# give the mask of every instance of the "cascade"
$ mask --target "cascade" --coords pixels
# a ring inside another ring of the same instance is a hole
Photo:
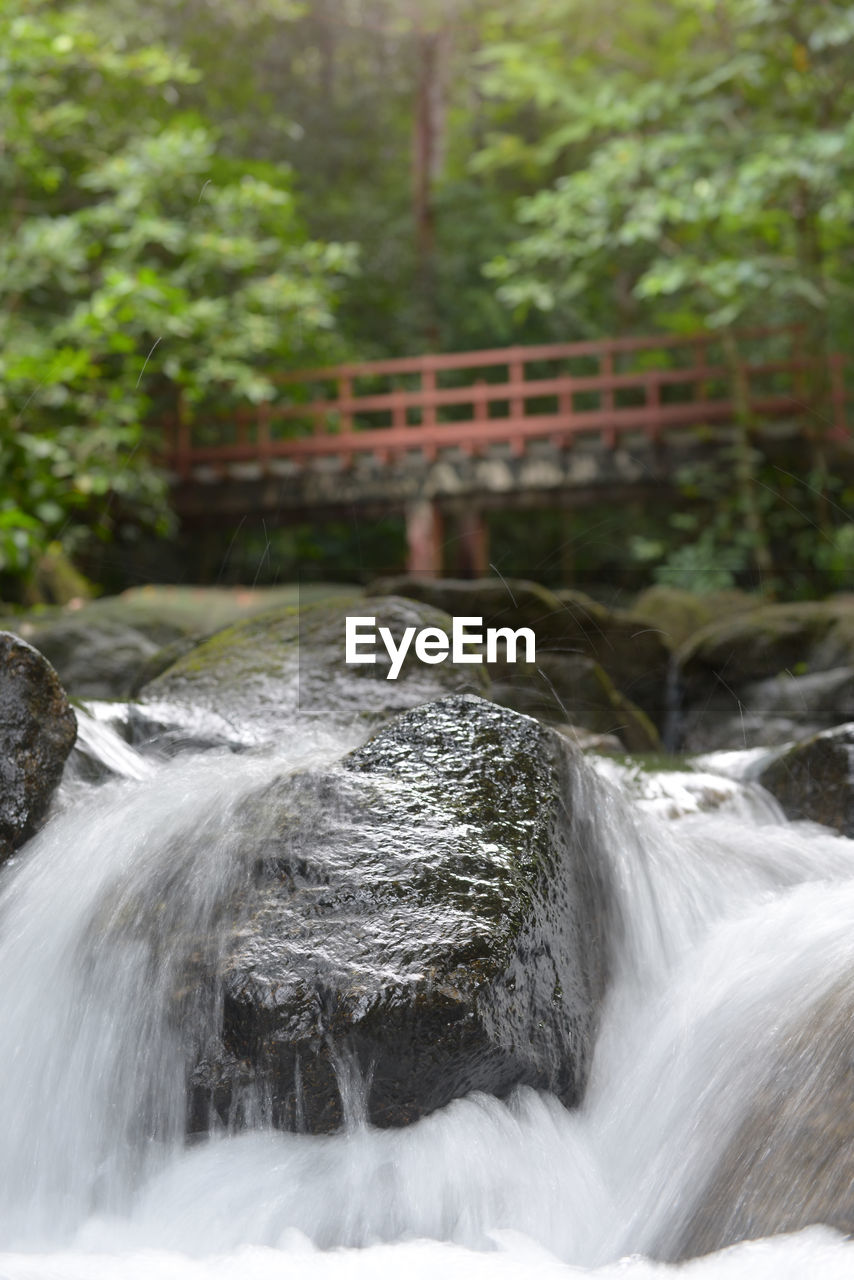
[[[807,824],[786,824],[775,804],[749,784],[733,781],[733,756],[703,776],[718,783],[717,809],[685,813],[684,776],[657,775],[645,788],[612,764],[578,766],[571,804],[584,815],[615,890],[619,923],[612,975],[583,1106],[570,1111],[550,1095],[522,1087],[503,1100],[475,1092],[403,1129],[374,1129],[365,1122],[365,1092],[370,1086],[344,1052],[336,1061],[347,1121],[340,1131],[323,1137],[268,1128],[262,1099],[242,1099],[240,1128],[221,1127],[199,1142],[186,1141],[188,1075],[220,1015],[215,973],[235,894],[253,870],[241,840],[244,801],[287,771],[334,763],[354,742],[333,730],[302,726],[276,750],[141,753],[96,720],[85,720],[81,738],[91,767],[68,770],[52,820],[0,874],[0,1275],[38,1280],[234,1277],[256,1280],[295,1272],[319,1280],[447,1271],[462,1277],[668,1276],[672,1260],[690,1254],[691,1230],[726,1155],[754,1108],[776,1086],[792,1040],[800,1045],[798,1088],[811,1077],[803,1028],[854,986],[854,843]],[[821,1224],[792,1235],[747,1242],[688,1264],[689,1276],[851,1275],[854,1253],[841,1235]],[[660,803],[667,794],[683,815],[675,819]],[[98,760],[114,776],[98,780]]]

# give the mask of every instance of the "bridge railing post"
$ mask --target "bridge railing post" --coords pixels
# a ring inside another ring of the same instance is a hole
[[[525,401],[524,396],[525,370],[524,362],[519,356],[514,356],[510,361],[508,366],[509,380],[513,388],[519,388],[511,395],[510,404],[510,413],[512,418],[519,419],[525,417]]]
[[[432,398],[437,389],[437,375],[435,367],[427,367],[420,370],[420,381],[422,401],[420,408],[421,422],[421,428],[434,429],[438,424],[438,414],[436,404]],[[423,447],[424,454],[428,461],[434,461],[438,453],[437,444],[433,441],[427,441]]]
[[[350,434],[354,429],[354,419],[352,411],[349,405],[353,398],[353,378],[348,374],[343,372],[337,381],[338,399],[349,407],[339,409],[339,419],[342,432]]]
[[[602,430],[602,438],[606,448],[613,448],[616,443],[616,425],[613,419],[615,408],[615,399],[613,385],[607,385],[614,375],[614,353],[610,347],[604,347],[600,355],[599,362],[599,374],[602,384],[602,388],[600,392],[600,403],[602,411],[607,414],[611,415]]]
[[[657,379],[651,378],[646,382],[646,404],[651,413],[646,426],[646,434],[649,439],[654,440],[658,439],[662,431],[661,404],[661,385]]]

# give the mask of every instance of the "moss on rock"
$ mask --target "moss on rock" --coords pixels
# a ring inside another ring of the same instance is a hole
[[[403,577],[383,580],[376,587],[425,602],[457,616],[481,616],[488,627],[530,627],[536,634],[538,663],[542,664],[551,655],[581,654],[599,663],[623,696],[633,701],[658,728],[664,724],[667,674],[671,649],[657,630],[628,612],[606,608],[582,592],[571,590],[551,591],[528,580],[492,578],[474,580],[430,579]]]
[[[418,660],[411,645],[397,680],[386,679],[391,662],[380,641],[375,664],[346,665],[345,659],[345,629],[347,616],[374,616],[378,627],[387,627],[398,644],[406,627],[434,627],[450,635],[450,618],[434,609],[414,601],[391,597],[357,598],[320,602],[301,609],[294,606],[273,610],[241,621],[218,632],[190,650],[140,690],[141,710],[174,707],[204,713],[241,741],[271,740],[294,717],[377,720],[455,690],[483,691],[488,683],[482,666],[455,667],[449,662],[428,666]]]

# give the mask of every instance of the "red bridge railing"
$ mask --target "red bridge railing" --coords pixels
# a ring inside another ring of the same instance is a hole
[[[729,423],[736,413],[732,369],[715,334],[705,333],[682,337],[624,338],[380,360],[279,375],[274,380],[280,394],[258,405],[179,412],[166,426],[168,463],[181,478],[189,479],[195,466],[287,459],[299,463],[336,455],[346,466],[359,454],[373,453],[383,461],[415,449],[430,460],[448,446],[473,454],[500,443],[519,455],[533,439],[549,439],[562,448],[583,433],[595,433],[610,447],[622,433],[641,432],[654,439],[668,431]],[[759,330],[739,336],[741,376],[755,420],[806,418],[818,364],[799,355],[797,330]],[[833,439],[850,438],[846,413],[848,395],[841,356],[832,356],[822,375],[827,387],[822,430]]]

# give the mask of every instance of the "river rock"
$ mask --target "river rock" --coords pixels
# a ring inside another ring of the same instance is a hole
[[[538,722],[478,698],[454,696],[405,712],[330,772],[286,777],[252,802],[246,827],[257,847],[257,873],[221,974],[224,991],[221,1041],[199,1065],[194,1078],[193,1127],[205,1130],[214,1114],[227,1123],[258,1112],[245,1099],[258,1097],[277,1126],[328,1132],[352,1112],[352,1079],[364,1081],[366,1115],[379,1126],[404,1125],[475,1089],[503,1095],[519,1083],[554,1091],[570,1106],[582,1097],[606,980],[606,891],[600,859],[583,806],[572,807],[571,792],[584,765],[565,743]],[[340,1080],[351,1105],[342,1106]]]
[[[76,719],[55,671],[39,652],[23,640],[6,632],[0,632],[0,860],[5,859],[37,830],[47,811],[51,797],[61,778],[65,761],[75,741]]]
[[[87,699],[121,699],[130,695],[138,672],[159,650],[158,642],[136,629],[112,617],[89,618],[87,609],[48,621],[21,622],[15,628],[49,659],[72,696]]]
[[[555,725],[566,724],[599,735],[616,735],[626,750],[639,753],[661,751],[662,744],[654,724],[644,712],[621,693],[599,663],[586,655],[545,652],[539,654],[537,663],[507,663],[489,664],[492,683],[489,696],[501,704]]]
[[[821,1001],[808,1019],[792,1033],[769,1079],[751,1105],[748,1115],[723,1155],[709,1186],[703,1192],[698,1206],[673,1242],[657,1251],[673,1262],[712,1252],[742,1240],[798,1231],[812,1224],[825,1224],[847,1235],[854,1233],[854,1108],[854,989],[849,978]]]
[[[537,638],[537,660],[547,654],[581,654],[599,662],[621,694],[632,700],[660,729],[666,717],[666,694],[670,649],[660,630],[626,611],[607,608],[580,591],[564,590],[553,592],[529,580],[490,578],[475,580],[427,579],[414,576],[380,580],[375,588],[418,599],[458,616],[481,616],[487,626],[531,627]]]
[[[460,690],[482,692],[488,684],[483,665],[453,666],[450,661],[428,666],[418,660],[411,646],[397,679],[386,679],[391,664],[386,649],[378,642],[376,663],[351,665],[345,663],[345,633],[347,616],[375,617],[377,627],[386,626],[398,644],[406,627],[436,627],[450,636],[450,619],[437,610],[409,599],[355,597],[315,603],[302,609],[295,606],[277,609],[243,620],[210,636],[140,690],[136,718],[132,717],[137,739],[172,723],[182,725],[197,746],[206,735],[210,741],[249,744],[272,741],[295,716],[308,720],[376,722],[417,704]]]
[[[688,641],[679,654],[681,673],[686,683],[698,678],[706,683],[717,675],[736,687],[788,671],[793,674],[807,671],[813,654],[840,620],[839,607],[821,602],[806,602],[763,606],[709,624]]]
[[[854,838],[854,722],[818,734],[804,742],[799,743],[772,761],[758,776],[758,780],[779,802],[788,818],[813,820],[837,830],[843,835]]]
[[[736,590],[720,591],[700,594],[663,584],[657,584],[642,591],[634,601],[631,608],[632,615],[659,629],[668,645],[675,650],[703,628],[725,616],[743,612],[757,606],[756,598]]]
[[[203,637],[244,617],[295,602],[341,594],[343,588],[323,585],[252,589],[147,585],[127,590],[119,595],[85,602],[76,600],[67,608],[45,607],[0,619],[0,627],[24,638],[49,658],[70,696],[86,699],[124,699],[133,695]]]
[[[678,653],[681,710],[680,714],[681,746],[690,751],[782,744],[849,719],[854,691],[854,611],[849,601],[842,599],[824,602],[766,605],[708,625],[689,640]]]

